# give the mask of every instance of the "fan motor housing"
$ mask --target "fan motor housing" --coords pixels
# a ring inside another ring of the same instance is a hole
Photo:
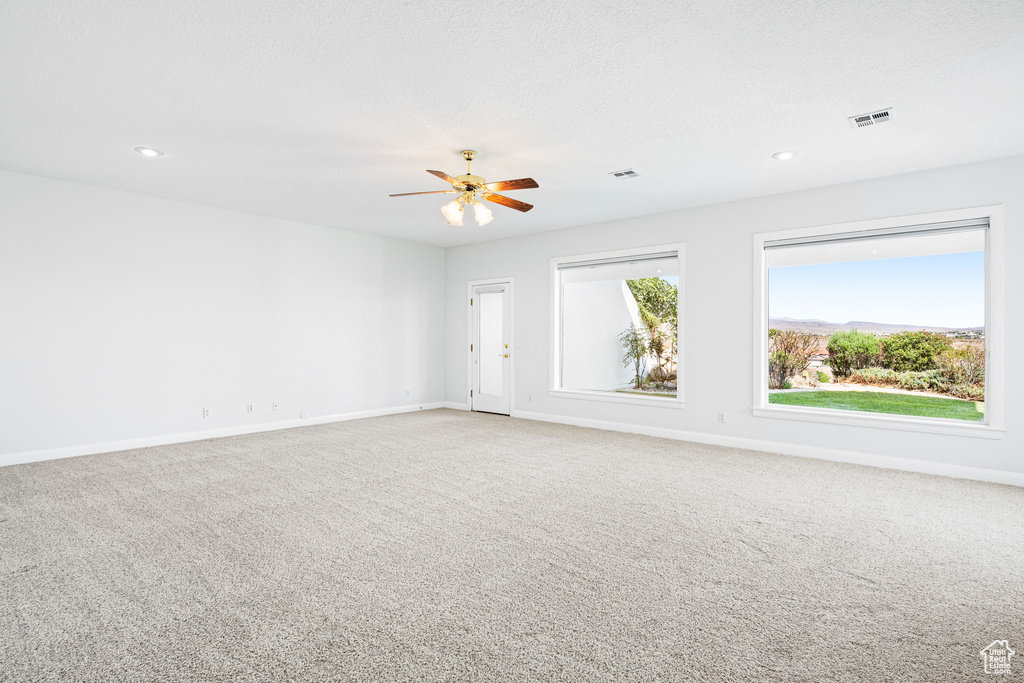
[[[485,179],[482,177],[474,175],[465,174],[463,175],[455,176],[455,180],[459,183],[466,186],[480,186],[485,183]]]

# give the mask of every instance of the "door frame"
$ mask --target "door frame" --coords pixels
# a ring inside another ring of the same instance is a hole
[[[507,388],[509,395],[509,417],[515,416],[515,364],[518,351],[515,345],[514,284],[514,277],[504,277],[470,280],[467,285],[467,295],[465,300],[467,339],[464,349],[467,356],[467,364],[466,399],[469,411],[473,411],[473,398],[472,394],[474,374],[473,369],[473,353],[470,349],[474,338],[474,323],[473,310],[470,303],[474,296],[473,289],[478,286],[505,284],[508,290],[509,320],[508,338],[509,342],[509,384]]]

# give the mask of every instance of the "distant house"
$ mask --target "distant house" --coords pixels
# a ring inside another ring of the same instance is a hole
[[[810,356],[809,360],[808,367],[819,367],[823,366],[828,358],[828,355],[818,353]]]

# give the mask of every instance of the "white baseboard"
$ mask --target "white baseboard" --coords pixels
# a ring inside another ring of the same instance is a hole
[[[302,419],[292,419],[261,424],[237,426],[192,432],[99,443],[29,451],[0,455],[0,466],[119,451],[223,437],[256,433],[381,416],[442,408],[443,403],[432,403],[408,405],[338,414],[318,416]]]
[[[664,428],[515,410],[512,417],[665,438],[834,461],[1024,487],[1024,474],[843,450]],[[270,431],[441,408],[470,410],[467,403],[446,402],[402,406],[273,422],[126,440],[13,453],[0,455],[0,466],[118,451]]]
[[[585,427],[738,448],[885,468],[1024,487],[1024,474],[912,459],[835,449],[672,429],[532,412],[515,411],[513,417]]]

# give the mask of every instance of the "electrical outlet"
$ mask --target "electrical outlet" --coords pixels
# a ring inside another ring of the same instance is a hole
[[[407,397],[407,398],[411,396],[411,391],[408,389],[406,389],[405,392],[405,397]]]
[[[276,401],[272,403],[272,409],[273,411],[277,411],[279,409],[279,405]]]
[[[247,412],[249,413],[253,413],[254,411],[254,405],[252,404],[247,404]]]
[[[209,418],[210,416],[210,409],[208,408],[203,408],[202,413],[203,418]]]
[[[718,422],[722,423],[726,423],[727,421],[727,416],[725,412],[719,412],[718,415]]]
[[[528,395],[528,403],[532,403],[532,395]]]

